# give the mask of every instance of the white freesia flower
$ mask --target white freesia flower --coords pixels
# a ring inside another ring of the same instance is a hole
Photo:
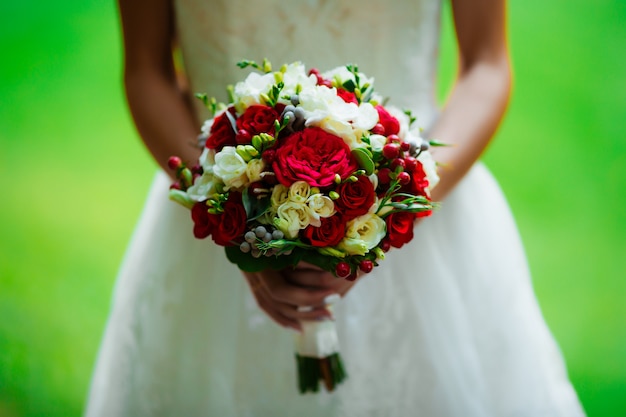
[[[347,122],[357,117],[358,107],[355,103],[346,103],[336,93],[336,89],[325,87],[327,86],[315,86],[315,87],[303,90],[299,96],[300,106],[305,112],[305,116],[308,126],[318,126],[320,122],[326,118],[331,117],[337,121]]]
[[[429,185],[426,190],[430,193],[435,187],[438,183],[440,179],[437,172],[437,165],[430,152],[424,151],[418,156],[417,160],[422,163],[423,168],[426,175],[428,179]]]
[[[346,81],[351,80],[356,83],[355,79],[354,74],[349,71],[346,66],[341,66],[325,72],[322,75],[324,78],[332,80],[337,80],[340,84],[344,84]],[[374,85],[374,78],[365,76],[361,73],[359,73],[360,83],[362,86],[366,84]]]
[[[290,201],[288,201],[279,207],[276,214],[277,218],[275,220],[275,226],[284,233],[287,238],[292,239],[296,238],[300,230],[306,228],[310,223],[311,216],[309,207],[305,204],[297,203]]]
[[[386,225],[383,219],[371,212],[352,220],[347,224],[346,237],[338,244],[339,249],[343,250],[349,254],[354,255],[365,255],[371,249],[377,246],[379,242],[383,239],[386,233]]]
[[[249,182],[255,182],[261,180],[261,174],[265,167],[265,163],[263,159],[257,158],[259,159],[253,159],[248,162],[246,170],[246,174]]]
[[[379,116],[377,111],[374,106],[369,103],[362,103],[358,106],[358,110],[356,118],[352,121],[353,125],[356,130],[365,131],[369,131],[377,124],[379,120]]]
[[[304,181],[295,181],[289,188],[288,192],[288,196],[289,200],[295,203],[304,204],[309,196],[311,191],[310,186]]]
[[[212,173],[205,171],[202,176],[196,178],[193,185],[188,188],[186,192],[189,197],[194,201],[204,201],[212,195],[216,193],[216,186],[218,182]]]
[[[295,94],[299,85],[302,90],[316,86],[317,78],[312,74],[307,76],[306,67],[300,62],[295,62],[286,66],[286,70],[283,74],[283,80],[284,86],[280,96],[290,96]],[[287,104],[288,104],[286,100],[280,100]]]
[[[231,146],[225,146],[222,150],[215,155],[215,164],[213,168],[214,175],[222,180],[225,185],[224,189],[227,191],[231,188],[241,188],[248,182],[247,173],[248,163],[236,152],[236,148]]]
[[[260,95],[268,93],[275,82],[274,73],[261,74],[253,72],[247,76],[245,80],[236,84],[234,88],[234,106],[238,114],[241,114],[249,107],[256,104],[261,104]]]

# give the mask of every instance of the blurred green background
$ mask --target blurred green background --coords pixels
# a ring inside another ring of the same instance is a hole
[[[76,416],[81,413],[107,312],[116,271],[155,169],[132,127],[122,94],[120,37],[114,3],[91,0],[56,2],[28,0],[1,3],[0,47],[3,57],[0,66],[0,183],[4,202],[0,206],[0,416]],[[516,215],[528,253],[536,291],[547,320],[566,357],[573,382],[590,416],[626,416],[626,213],[626,133],[626,3],[622,0],[510,1],[510,37],[516,82],[510,111],[485,159],[500,181]],[[454,51],[449,20],[443,26],[441,92],[445,91],[454,73]]]

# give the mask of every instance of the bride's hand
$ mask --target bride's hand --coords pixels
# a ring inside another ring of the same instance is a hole
[[[259,307],[275,321],[280,325],[297,330],[301,330],[300,320],[321,320],[332,318],[332,313],[327,309],[327,305],[336,301],[337,297],[345,295],[356,282],[338,278],[330,273],[310,264],[302,263],[295,268],[278,271],[267,270],[255,273],[242,272],[248,282]]]

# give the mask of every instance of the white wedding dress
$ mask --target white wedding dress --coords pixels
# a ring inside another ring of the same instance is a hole
[[[584,415],[575,392],[567,378],[561,354],[545,324],[533,292],[525,257],[513,219],[497,185],[480,163],[474,167],[434,215],[417,226],[414,240],[403,248],[392,250],[380,267],[360,281],[336,308],[336,319],[348,380],[333,393],[300,395],[297,391],[293,333],[276,325],[258,309],[240,272],[226,260],[223,250],[208,240],[194,240],[189,211],[167,200],[169,180],[163,173],[157,175],[117,280],[112,309],[97,362],[86,411],[86,416],[267,416],[444,417],[449,416],[574,417]],[[400,108],[411,108],[425,127],[436,117],[434,86],[439,34],[440,4],[439,0],[362,0],[220,1],[180,0],[174,3],[179,38],[192,89],[225,99],[225,86],[241,79],[246,73],[235,66],[237,60],[269,58],[275,65],[298,60],[324,70],[348,63],[358,63],[360,70],[376,79],[376,90]]]

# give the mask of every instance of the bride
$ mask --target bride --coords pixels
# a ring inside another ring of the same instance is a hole
[[[125,49],[124,79],[129,105],[141,137],[159,165],[165,168],[169,156],[178,155],[190,162],[199,156],[192,144],[206,115],[200,102],[191,99],[193,91],[217,95],[244,75],[234,64],[241,59],[268,59],[276,64],[298,61],[323,70],[353,62],[375,79],[377,92],[390,98],[395,107],[411,109],[431,137],[455,145],[434,153],[442,167],[433,198],[442,202],[442,209],[415,227],[415,239],[400,250],[392,250],[378,269],[354,282],[336,279],[324,272],[305,265],[295,270],[242,274],[226,260],[221,247],[193,239],[188,211],[167,200],[169,177],[158,173],[118,277],[112,309],[97,362],[86,411],[87,416],[471,416],[582,416],[583,412],[565,371],[562,357],[543,319],[532,290],[523,250],[511,214],[495,181],[478,159],[497,128],[506,107],[511,83],[505,29],[505,0],[452,0],[460,61],[458,79],[444,109],[436,108],[434,94],[441,4],[439,0],[350,1],[346,0],[215,0],[119,0]],[[295,383],[292,332],[300,329],[300,321],[330,317],[323,299],[335,293],[343,297],[333,310],[349,379],[334,392],[300,396]],[[306,312],[296,306],[315,306]]]

